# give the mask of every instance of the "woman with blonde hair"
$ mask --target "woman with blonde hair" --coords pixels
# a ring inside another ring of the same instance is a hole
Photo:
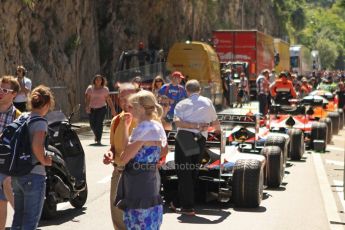
[[[159,75],[157,75],[154,79],[152,83],[152,93],[156,96],[154,97],[158,98],[158,92],[163,85],[165,84],[163,78]]]
[[[51,157],[45,154],[45,140],[48,129],[48,123],[43,117],[47,114],[49,110],[53,108],[55,103],[53,95],[49,87],[41,85],[33,89],[29,98],[29,107],[31,107],[31,112],[22,114],[18,119],[28,119],[29,124],[28,129],[33,155],[32,156],[32,164],[35,165],[29,174],[22,176],[12,176],[12,184],[14,196],[14,215],[11,229],[36,229],[40,218],[44,202],[46,187],[46,173],[45,166],[52,166],[52,161]],[[24,118],[25,116],[29,118]]]
[[[119,182],[115,204],[124,211],[124,221],[127,229],[137,229],[139,225],[141,229],[159,229],[162,222],[163,214],[162,200],[160,196],[160,179],[157,164],[161,156],[167,154],[167,141],[165,132],[160,122],[156,121],[162,116],[162,108],[157,102],[154,95],[150,92],[144,90],[130,96],[129,101],[129,113],[126,114],[125,121],[126,127],[124,143],[126,147],[121,155],[121,159],[126,165]],[[131,123],[132,119],[137,119],[138,126],[132,132],[131,136],[128,135],[128,129]]]

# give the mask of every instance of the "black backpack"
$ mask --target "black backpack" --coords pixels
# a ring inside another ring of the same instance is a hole
[[[14,121],[5,127],[2,134],[0,138],[0,173],[2,173],[11,176],[22,176],[28,174],[33,168],[36,164],[32,164],[32,155],[33,155],[31,143],[29,135],[29,124],[41,120],[48,122],[42,117],[38,116],[30,117],[29,114],[24,114]]]

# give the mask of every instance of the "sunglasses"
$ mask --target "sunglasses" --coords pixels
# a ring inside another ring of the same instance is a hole
[[[15,90],[3,88],[0,87],[0,93],[7,94],[12,92]]]
[[[157,83],[158,82],[164,82],[161,80],[156,80],[155,82]]]
[[[166,107],[170,106],[169,103],[160,103],[161,106]]]

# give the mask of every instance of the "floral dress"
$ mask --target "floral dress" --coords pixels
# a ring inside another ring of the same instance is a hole
[[[162,205],[157,205],[147,209],[129,209],[124,211],[124,222],[127,228],[127,229],[150,230],[154,230],[159,229],[162,222],[163,213],[163,209]],[[156,146],[151,146],[149,147],[145,146],[141,148],[141,149],[134,159],[134,162],[145,163],[157,163],[160,157],[161,148]]]
[[[163,214],[162,200],[159,194],[160,186],[160,179],[158,170],[156,164],[159,160],[161,152],[161,146],[143,146],[136,155],[126,166],[123,176],[123,180],[119,184],[117,198],[117,205],[124,210],[124,222],[127,228],[131,230],[158,230],[162,222]],[[139,140],[144,141],[161,141],[163,147],[166,145],[166,137],[165,132],[161,124],[155,121],[143,121],[134,129],[130,138],[130,142],[134,142]],[[138,166],[149,166],[152,168],[141,171],[142,168],[138,170]],[[136,208],[138,207],[146,207],[144,208]]]

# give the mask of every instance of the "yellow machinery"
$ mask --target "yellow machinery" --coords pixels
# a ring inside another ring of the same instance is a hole
[[[195,79],[199,81],[202,87],[202,91],[201,94],[210,98],[217,109],[221,108],[223,101],[222,86],[222,82],[220,74],[220,68],[219,59],[217,54],[211,46],[205,43],[193,41],[193,42],[180,43],[176,43],[170,48],[167,59],[167,67],[171,72],[176,70],[181,72],[185,76],[187,80]]]

